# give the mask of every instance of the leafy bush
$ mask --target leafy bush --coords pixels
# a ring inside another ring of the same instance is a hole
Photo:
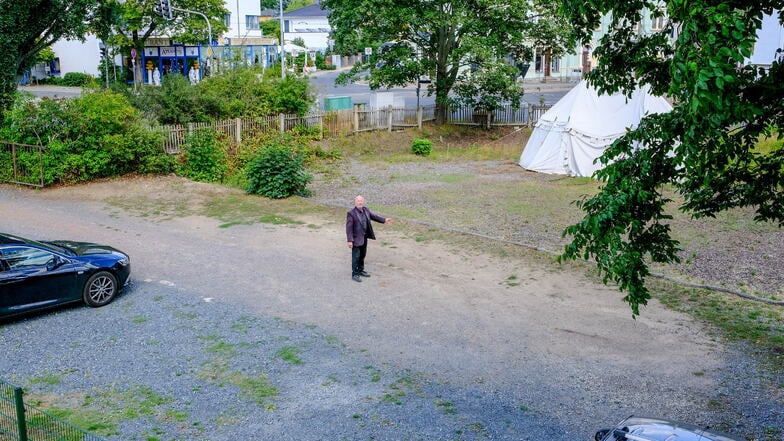
[[[197,181],[208,182],[216,182],[222,180],[227,171],[228,167],[227,155],[224,148],[216,140],[214,132],[209,129],[202,129],[187,137],[183,155],[183,164],[180,170],[181,175]]]
[[[294,195],[308,196],[307,184],[311,181],[312,176],[306,173],[303,166],[303,153],[279,140],[265,145],[247,167],[247,183],[246,192],[253,194],[259,194],[269,198],[278,199],[284,198]]]
[[[194,86],[182,75],[164,75],[161,87],[146,86],[142,88],[138,97],[131,97],[132,103],[143,112],[148,119],[164,124],[177,124],[234,118],[250,118],[285,113],[304,114],[316,100],[311,92],[306,78],[292,76],[282,79],[270,69],[265,72],[254,67],[239,67],[217,75],[210,76]]]
[[[191,85],[188,79],[178,74],[164,75],[160,87],[146,85],[142,87],[138,96],[131,98],[133,104],[143,112],[146,118],[164,124],[181,124],[189,122],[205,122],[210,120],[202,97],[197,87]]]
[[[97,84],[95,78],[88,74],[76,72],[69,72],[65,74],[60,82],[61,85],[66,86],[76,87],[93,86]]]
[[[171,172],[174,163],[161,148],[162,134],[148,131],[143,125],[139,112],[131,106],[125,96],[106,91],[84,94],[80,97],[69,100],[58,100],[44,99],[36,102],[21,96],[5,115],[0,133],[3,139],[13,142],[42,145],[46,148],[43,159],[45,185],[56,183],[70,183],[118,175],[131,172],[160,173]],[[35,157],[20,160],[38,161]]]
[[[412,143],[412,152],[415,154],[425,156],[429,156],[432,150],[432,142],[427,139],[418,138],[420,139],[414,139]]]

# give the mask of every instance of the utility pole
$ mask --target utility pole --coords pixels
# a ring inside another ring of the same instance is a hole
[[[283,0],[279,0],[280,27],[280,43],[281,65],[281,75],[284,80],[286,76],[285,69],[285,51],[284,44],[285,46],[284,33],[283,6]]]
[[[104,69],[104,73],[106,88],[109,88],[108,65],[108,49],[106,45],[103,41],[99,41],[99,47],[101,55],[103,59]]]
[[[155,8],[155,12],[162,17],[170,21],[173,17],[172,13],[176,10],[177,11],[198,15],[205,19],[208,30],[208,36],[207,53],[208,57],[212,56],[212,33],[210,21],[206,15],[201,12],[178,8],[172,6],[170,0],[158,0],[158,4]],[[207,60],[207,64],[209,67],[209,58]],[[239,16],[239,9],[238,14]]]

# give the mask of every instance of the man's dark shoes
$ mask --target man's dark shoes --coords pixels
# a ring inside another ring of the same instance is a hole
[[[370,277],[370,273],[367,272],[363,270],[363,271],[360,272],[359,275],[365,277]]]
[[[362,282],[362,281],[359,275],[353,275],[352,278],[353,281],[358,282]]]

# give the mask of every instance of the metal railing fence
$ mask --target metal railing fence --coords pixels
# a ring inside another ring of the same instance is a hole
[[[105,441],[105,439],[89,433],[38,408],[24,403],[22,388],[10,384],[0,379],[0,441]]]
[[[37,145],[32,145],[8,142],[0,142],[0,182],[4,182],[37,187],[44,187],[44,147]]]

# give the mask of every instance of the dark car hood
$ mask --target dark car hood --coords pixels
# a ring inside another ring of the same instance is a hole
[[[120,251],[110,246],[85,242],[63,241],[51,241],[47,243],[68,249],[70,251],[79,256],[85,256],[117,253],[124,254]]]

